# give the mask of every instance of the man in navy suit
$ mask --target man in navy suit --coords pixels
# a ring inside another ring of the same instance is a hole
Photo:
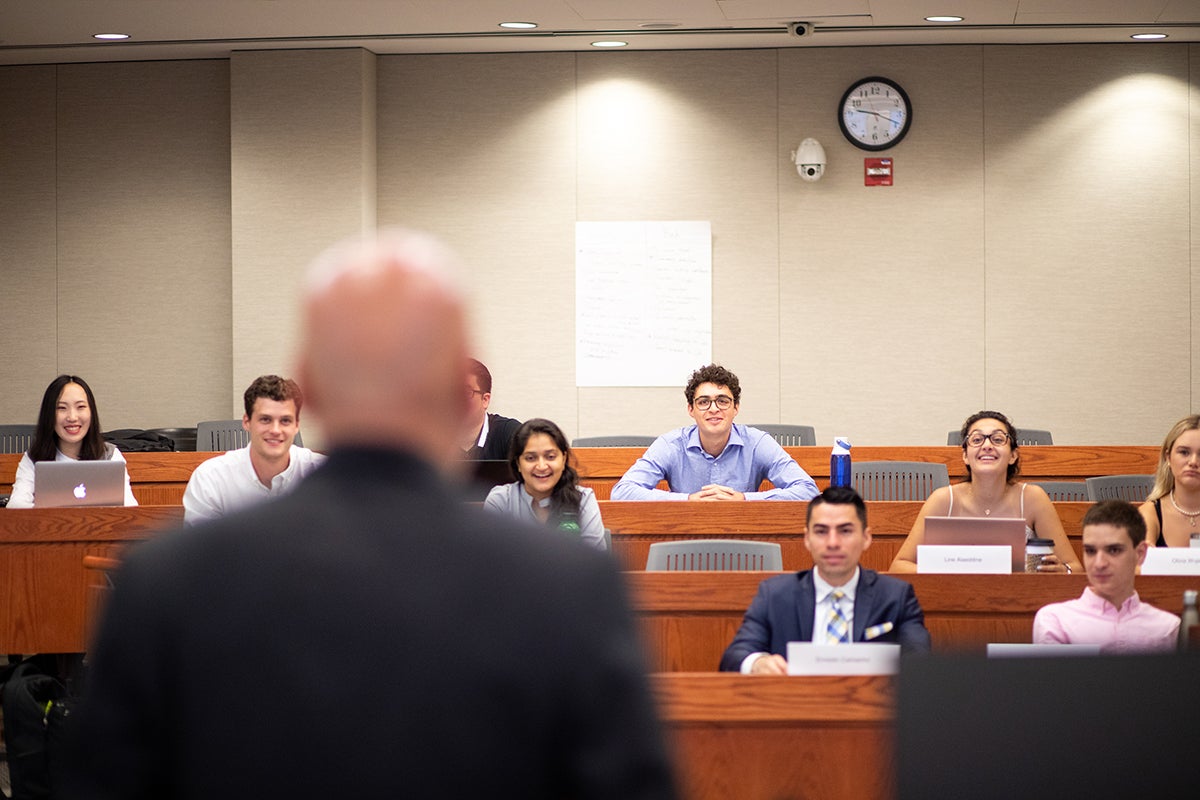
[[[911,584],[859,566],[860,556],[871,544],[865,504],[856,491],[847,487],[829,487],[809,503],[804,543],[814,559],[815,569],[763,580],[734,638],[721,659],[720,670],[755,674],[787,674],[786,649],[789,641],[811,641],[822,645],[843,641],[900,643],[903,653],[926,652],[930,650],[930,637]]]

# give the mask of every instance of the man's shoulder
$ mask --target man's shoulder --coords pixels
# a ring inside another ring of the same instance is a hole
[[[199,463],[193,470],[190,476],[194,479],[198,474],[201,478],[224,472],[230,472],[236,470],[239,465],[249,462],[249,447],[244,447],[217,454]]]
[[[489,425],[490,429],[505,429],[510,428],[514,430],[522,424],[520,420],[503,416],[498,414],[488,413]]]

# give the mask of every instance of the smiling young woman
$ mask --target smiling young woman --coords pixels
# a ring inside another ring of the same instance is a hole
[[[583,542],[598,549],[606,549],[603,525],[594,492],[589,488],[578,486],[578,475],[572,464],[571,452],[565,436],[559,427],[548,419],[535,418],[527,421],[518,428],[514,437],[509,459],[513,474],[520,476],[520,480],[492,488],[485,501],[485,508],[578,536]]]
[[[935,490],[923,505],[911,530],[889,569],[894,572],[916,572],[917,547],[924,541],[925,518],[930,516],[995,517],[1021,518],[1025,520],[1027,538],[1041,538],[1054,540],[1054,553],[1044,558],[1037,571],[1062,573],[1082,570],[1051,500],[1041,487],[1016,481],[1021,466],[1015,427],[1005,415],[994,411],[981,411],[968,417],[961,428],[963,456],[968,478],[963,483]]]
[[[8,508],[31,508],[34,503],[34,463],[39,461],[94,460],[114,460],[124,462],[124,458],[116,447],[104,441],[95,399],[90,387],[81,377],[63,374],[55,378],[44,392],[34,434],[29,448],[18,465]],[[124,506],[136,506],[137,502],[132,493],[128,473],[126,469]]]

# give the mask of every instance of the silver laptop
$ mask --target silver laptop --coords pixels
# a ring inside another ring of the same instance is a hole
[[[1026,522],[1021,518],[987,517],[926,517],[924,543],[928,545],[1010,545],[1012,557],[1011,572],[1025,572]]]
[[[100,460],[96,461],[35,461],[34,508],[55,508],[81,506],[124,506],[125,463],[121,461]]]

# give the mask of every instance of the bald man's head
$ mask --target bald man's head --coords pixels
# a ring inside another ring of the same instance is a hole
[[[377,236],[339,244],[317,259],[310,271],[306,292],[298,376],[306,394],[306,405],[319,419],[330,444],[377,444],[413,450],[436,463],[450,464],[467,405],[462,389],[462,368],[467,352],[463,302],[454,280],[455,258],[436,240],[414,231],[381,231]]]

